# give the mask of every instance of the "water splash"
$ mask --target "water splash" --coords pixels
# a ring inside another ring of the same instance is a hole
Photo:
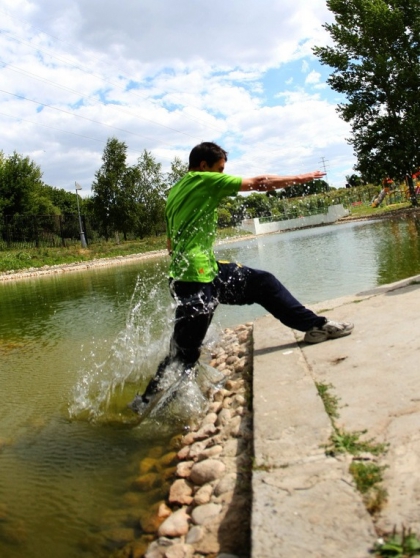
[[[162,285],[156,283],[151,287],[149,282],[138,277],[132,297],[125,326],[115,339],[105,360],[98,364],[95,350],[92,351],[87,369],[81,371],[79,380],[74,387],[68,411],[71,418],[98,420],[114,415],[123,409],[132,393],[143,388],[149,378],[153,375],[160,360],[167,352],[173,324],[174,305],[162,303],[159,295]]]

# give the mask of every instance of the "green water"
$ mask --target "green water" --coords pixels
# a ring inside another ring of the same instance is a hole
[[[139,515],[161,497],[165,487],[146,493],[132,487],[143,457],[169,451],[169,439],[183,430],[182,420],[175,424],[167,417],[136,426],[126,405],[144,384],[167,349],[172,325],[173,305],[167,289],[167,258],[139,263],[0,284],[0,557],[5,558],[60,558],[112,556],[128,537],[140,536]],[[401,220],[352,223],[268,236],[218,247],[218,257],[273,271],[297,297],[307,304],[358,292],[420,273],[420,222],[414,218]],[[257,307],[218,308],[208,339],[215,340],[222,328],[254,319],[265,312]]]

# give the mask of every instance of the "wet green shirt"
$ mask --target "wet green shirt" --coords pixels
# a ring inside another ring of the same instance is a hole
[[[176,280],[207,283],[212,281],[217,273],[217,264],[213,249],[216,232],[217,218],[217,207],[223,198],[230,195],[236,195],[242,184],[242,178],[215,172],[189,172],[170,190],[166,206],[166,215],[167,235],[171,242],[172,256],[169,275]]]

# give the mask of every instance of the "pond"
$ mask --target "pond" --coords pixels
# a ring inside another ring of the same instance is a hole
[[[111,556],[127,537],[143,533],[147,517],[140,525],[139,520],[164,494],[171,469],[162,466],[163,481],[152,490],[135,484],[144,460],[152,456],[169,465],[175,437],[181,433],[188,422],[187,414],[176,421],[163,417],[138,425],[126,405],[143,386],[168,348],[174,307],[167,288],[167,257],[118,266],[0,284],[0,557],[5,558],[61,558]],[[217,247],[218,257],[269,270],[276,274],[298,299],[307,304],[355,293],[420,273],[420,221],[414,218],[357,222],[291,232],[234,242]],[[262,308],[255,307],[219,307],[208,340],[215,340],[223,328],[252,320],[266,313]]]

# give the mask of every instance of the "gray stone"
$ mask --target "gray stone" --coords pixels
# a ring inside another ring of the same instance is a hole
[[[222,509],[222,505],[213,503],[209,503],[204,505],[198,506],[194,508],[191,514],[191,518],[195,525],[203,525],[207,523],[215,517],[219,515]]]
[[[191,470],[190,477],[191,482],[197,485],[202,485],[213,481],[221,477],[225,470],[225,466],[222,462],[215,459],[207,459],[194,464]]]

